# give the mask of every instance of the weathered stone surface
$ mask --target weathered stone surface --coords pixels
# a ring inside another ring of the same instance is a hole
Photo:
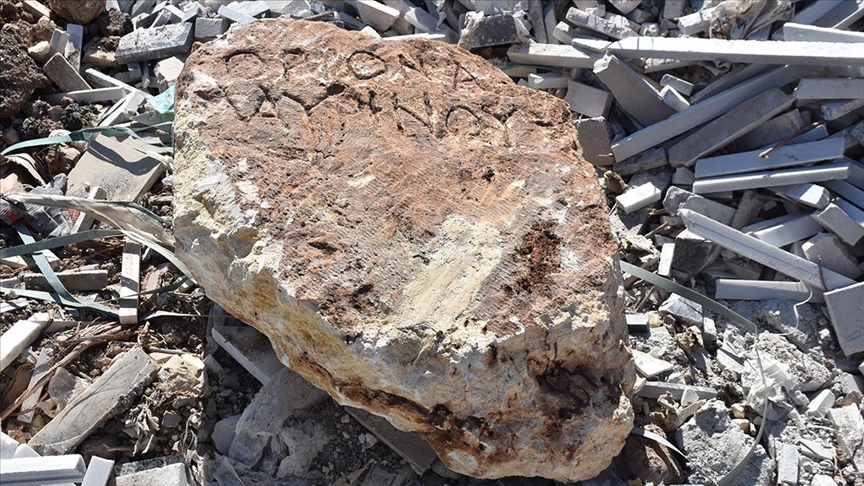
[[[51,0],[48,3],[53,13],[73,23],[80,24],[87,24],[97,17],[103,11],[105,2],[102,0]]]
[[[27,44],[25,39],[20,39],[13,29],[0,29],[0,119],[4,124],[17,114],[22,107],[29,99],[35,90],[49,84],[47,80],[27,53]]]
[[[604,469],[621,449],[632,425],[631,391],[635,373],[627,346],[614,243],[593,168],[580,156],[568,106],[557,98],[514,85],[506,75],[462,49],[426,40],[384,41],[319,23],[272,19],[241,26],[193,53],[177,83],[175,228],[177,252],[214,301],[267,335],[292,368],[340,402],[383,416],[400,429],[421,433],[450,469],[480,477],[541,476],[567,481],[590,478]]]

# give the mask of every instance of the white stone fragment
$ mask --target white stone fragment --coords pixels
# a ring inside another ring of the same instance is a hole
[[[81,486],[105,486],[113,473],[113,469],[114,461],[93,456],[90,460]]]
[[[507,53],[508,57],[512,62],[520,64],[575,68],[593,68],[595,61],[600,58],[602,54],[580,50],[570,45],[530,43],[532,44],[515,44],[508,49]]]
[[[635,71],[615,56],[605,56],[594,64],[594,75],[610,90],[619,106],[640,123],[645,126],[654,124],[663,120],[674,114],[674,110],[666,106],[662,97],[648,79]]]
[[[860,43],[864,42],[864,33],[838,29],[818,27],[811,25],[805,25],[801,23],[788,22],[782,27],[783,36],[783,40],[790,42],[830,42],[853,43]],[[825,4],[834,3],[834,2],[827,1],[818,3]]]
[[[356,0],[354,4],[362,21],[379,32],[383,32],[389,29],[396,21],[400,15],[400,11],[395,8],[382,4],[375,0]]]
[[[845,145],[843,139],[837,138],[807,143],[783,146],[773,151],[766,157],[759,157],[764,151],[758,150],[698,159],[695,166],[695,174],[697,178],[701,178],[768,170],[789,167],[827,160],[832,160],[843,156]]]
[[[821,226],[808,214],[802,214],[774,226],[752,232],[751,235],[765,242],[778,247],[782,247],[815,235],[821,231]],[[746,231],[746,227],[742,231]]]
[[[715,61],[824,66],[864,66],[864,50],[855,45],[829,42],[796,42],[736,40],[717,39],[656,37],[628,37],[614,43],[608,48],[610,53],[625,57],[657,58],[696,61]]]
[[[864,283],[859,283],[841,288],[825,293],[825,302],[841,348],[847,356],[864,350]]]
[[[675,243],[666,243],[661,246],[661,251],[657,274],[661,276],[667,277],[671,275],[671,267],[674,255]]]
[[[661,86],[669,87],[683,95],[688,96],[692,94],[693,88],[693,84],[687,81],[670,74],[664,74],[660,81]]]
[[[797,80],[813,71],[814,67],[802,66],[785,66],[770,71],[743,82],[715,96],[693,105],[685,111],[678,113],[663,121],[640,130],[616,142],[612,147],[616,160],[620,162],[716,118],[770,88],[780,87]]]
[[[861,449],[861,445],[864,440],[864,421],[857,404],[853,404],[842,407],[829,410],[827,414],[829,419],[834,424],[837,431],[837,442],[843,452],[851,459],[854,466],[858,471],[864,471],[864,450]]]
[[[818,461],[827,460],[834,461],[836,453],[833,447],[827,447],[814,440],[802,438],[798,440],[799,450],[804,456],[814,459]]]
[[[798,482],[798,471],[799,455],[797,447],[791,444],[783,444],[777,459],[777,484],[782,485],[797,486]]]
[[[704,9],[678,18],[678,23],[677,25],[682,34],[686,36],[693,36],[707,31],[710,24],[712,13],[717,10],[717,6],[712,8]]]
[[[564,100],[569,104],[572,111],[587,116],[592,117],[607,116],[612,102],[612,95],[606,91],[573,81],[568,81],[568,89]]]
[[[616,197],[616,201],[620,208],[628,214],[650,204],[660,200],[662,192],[653,182],[648,182],[639,186],[629,189],[622,194]]]
[[[864,228],[864,210],[857,206],[849,202],[842,198],[835,198],[832,202],[842,209],[851,219]]]
[[[824,389],[817,394],[810,402],[805,413],[809,416],[818,417],[823,417],[833,406],[836,398],[830,389]]]
[[[567,88],[568,84],[569,78],[556,74],[549,73],[545,74],[529,74],[528,79],[528,86],[535,89],[552,89]]]
[[[837,486],[837,484],[832,477],[827,475],[821,474],[816,474],[811,478],[810,486]]]
[[[693,186],[693,192],[699,194],[705,194],[746,189],[755,189],[826,181],[847,178],[849,171],[849,164],[844,162],[839,162],[806,168],[795,168],[772,171],[751,172],[744,174],[738,174],[700,179],[697,172],[697,179]]]
[[[797,99],[802,100],[841,99],[857,99],[864,98],[864,78],[805,78],[800,80],[793,94]]]
[[[821,290],[832,290],[851,285],[854,281],[827,269],[820,271],[817,265],[807,260],[794,255],[692,211],[681,209],[679,214],[686,226],[692,232],[742,256],[764,265]]]
[[[660,94],[665,104],[677,112],[683,111],[690,107],[689,103],[680,93],[668,86],[666,86],[661,89]]]
[[[121,324],[136,324],[138,321],[138,307],[140,287],[140,278],[141,244],[127,240],[123,247],[121,275],[121,286],[119,292],[120,301],[119,318]]]
[[[649,354],[641,352],[637,350],[633,350],[633,357],[636,368],[641,375],[647,378],[652,378],[673,369],[674,365],[672,363],[654,357]]]
[[[766,300],[789,300],[801,302],[811,297],[811,289],[804,284],[799,282],[729,279],[720,278],[715,281],[715,298],[729,300],[761,301]],[[821,293],[814,293],[812,302],[822,302]]]
[[[52,484],[68,482],[79,482],[83,479],[86,468],[82,456],[75,454],[65,455],[5,459],[0,470],[0,484],[15,486],[21,486],[33,484]]]
[[[688,168],[684,167],[678,167],[675,171],[672,176],[672,184],[678,186],[683,185],[687,186],[692,185],[695,181],[695,173]]]
[[[4,369],[22,354],[21,353],[41,334],[44,324],[23,320],[17,322],[0,336],[0,372]]]
[[[830,202],[831,196],[829,191],[820,185],[807,183],[790,186],[780,186],[771,189],[776,193],[800,204],[810,207],[820,209],[825,208]]]
[[[78,103],[86,104],[109,101],[114,101],[119,100],[126,95],[126,91],[120,87],[109,87],[102,88],[55,93],[43,96],[43,99],[52,104],[60,104],[62,98],[68,98]]]
[[[830,233],[819,233],[802,244],[801,248],[805,258],[815,263],[820,264],[825,267],[854,280],[861,276],[862,272],[858,267],[856,259],[850,254],[846,246],[838,240],[836,236]]]
[[[0,432],[0,460],[11,459],[14,455],[16,450],[19,446],[18,442],[2,432]]]
[[[573,25],[579,27],[603,34],[614,39],[622,39],[630,37],[638,37],[638,33],[627,27],[622,26],[608,20],[571,7],[566,14],[566,20]]]
[[[608,0],[610,4],[620,12],[625,15],[631,12],[641,5],[642,0]]]
[[[820,212],[814,213],[812,217],[821,225],[838,236],[841,240],[850,245],[856,245],[864,236],[864,229],[844,211],[839,207],[832,203]]]

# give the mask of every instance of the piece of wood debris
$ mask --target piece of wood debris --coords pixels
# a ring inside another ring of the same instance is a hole
[[[136,324],[138,321],[138,309],[140,285],[141,244],[131,241],[125,241],[123,250],[120,287],[119,294],[120,298],[119,305],[119,319],[121,324]]]

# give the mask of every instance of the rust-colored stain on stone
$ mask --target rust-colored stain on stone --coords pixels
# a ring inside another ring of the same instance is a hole
[[[454,46],[424,40],[386,41],[315,22],[275,20],[250,23],[199,49],[186,63],[177,91],[177,213],[175,221],[179,253],[214,300],[267,334],[296,370],[339,400],[388,417],[397,426],[422,433],[450,467],[476,476],[539,475],[564,480],[585,479],[605,467],[623,443],[633,419],[627,398],[633,378],[614,264],[615,247],[594,169],[581,158],[568,106],[552,96],[522,88],[480,58]]]

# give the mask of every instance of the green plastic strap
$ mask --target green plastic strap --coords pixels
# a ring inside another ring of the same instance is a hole
[[[135,138],[140,139],[136,132],[146,131],[156,129],[170,128],[173,122],[164,122],[156,125],[133,128],[127,127],[89,127],[73,132],[66,135],[42,138],[24,141],[12,145],[3,150],[0,155],[7,155],[21,149],[40,146],[80,141],[87,141],[95,134],[101,133],[107,136],[113,137],[122,136],[131,136]]]
[[[90,230],[54,238],[47,239],[0,250],[0,258],[9,258],[24,255],[77,243],[96,239],[123,235],[122,231],[114,230]]]
[[[120,316],[117,310],[88,301],[80,301],[74,302],[66,300],[57,294],[52,292],[37,291],[6,288],[0,288],[0,294],[7,294],[39,300],[56,303],[64,306],[78,308],[87,308],[108,314],[114,317]]]

